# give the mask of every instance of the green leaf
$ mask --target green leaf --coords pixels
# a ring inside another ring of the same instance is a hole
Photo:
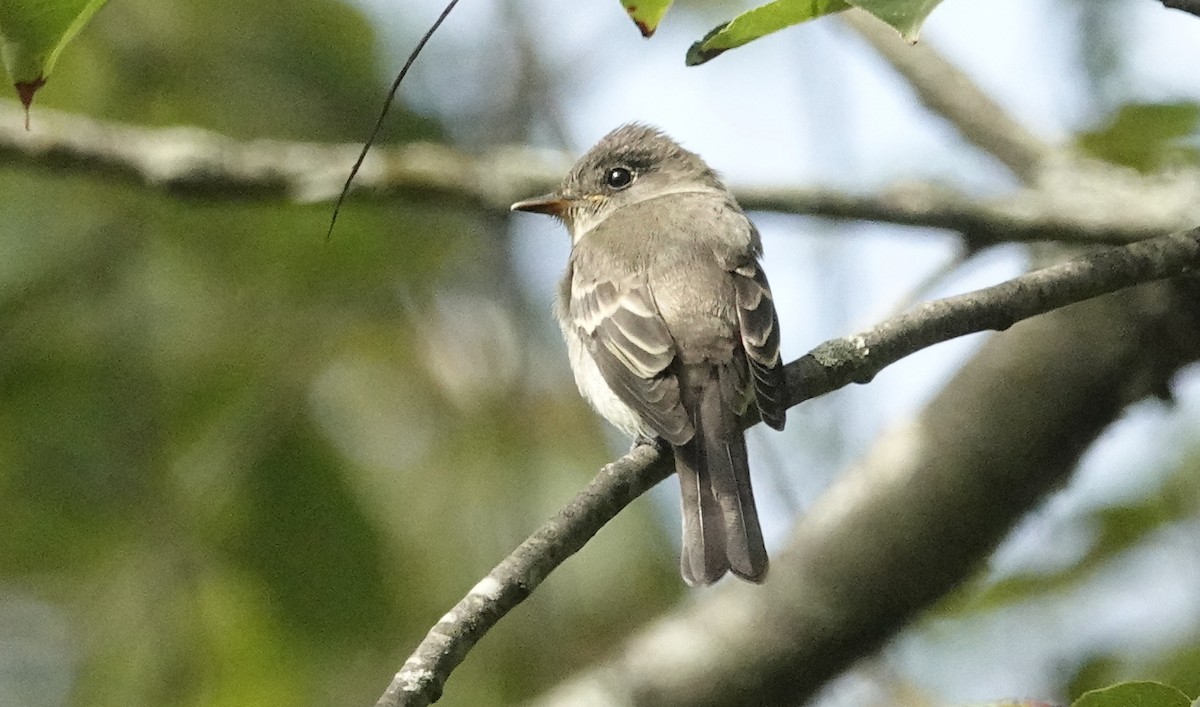
[[[621,0],[621,3],[644,37],[648,38],[653,35],[673,0]]]
[[[784,28],[822,16],[848,9],[851,5],[844,0],[778,0],[748,11],[713,29],[701,40],[690,47],[686,56],[686,65],[693,66],[706,62],[727,51]]]
[[[1090,691],[1086,693],[1073,703],[1072,707],[1191,707],[1192,702],[1184,693],[1173,687],[1155,682],[1144,681],[1122,683],[1108,687]]]
[[[65,45],[81,30],[107,0],[0,0],[0,55],[26,111],[31,104],[34,94],[45,82]]]
[[[1200,154],[1195,147],[1184,144],[1184,139],[1194,135],[1200,126],[1200,105],[1188,102],[1158,104],[1135,103],[1123,105],[1106,125],[1094,131],[1083,133],[1077,138],[1077,144],[1083,151],[1109,162],[1133,168],[1144,173],[1155,172],[1181,161],[1194,162],[1200,159]]]
[[[872,14],[897,30],[905,41],[912,43],[917,41],[921,27],[928,16],[942,0],[851,0],[852,4]]]
[[[687,65],[692,66],[706,62],[726,51],[743,45],[766,35],[802,22],[855,7],[865,10],[896,29],[906,41],[915,42],[924,21],[941,0],[777,0],[748,11],[713,29],[702,40],[690,46],[686,58]]]

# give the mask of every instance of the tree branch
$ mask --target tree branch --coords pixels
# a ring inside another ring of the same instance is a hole
[[[1111,249],[1101,250],[982,290],[924,304],[912,312],[890,320],[857,335],[828,341],[786,367],[790,406],[852,383],[870,381],[881,369],[922,348],[969,333],[1008,327],[1017,321],[1127,287],[1200,270],[1200,228]],[[577,550],[625,505],[671,473],[661,448],[642,446],[603,469],[594,481],[489,574],[431,630],[394,679],[376,706],[426,705],[439,697],[446,680],[482,635],[536,588],[549,573]],[[906,609],[910,613],[933,597],[922,591]],[[833,522],[811,514],[808,525]],[[791,581],[773,579],[766,586],[791,586]],[[775,575],[791,576],[792,571],[775,569]],[[878,637],[872,634],[866,642],[873,646]]]
[[[994,286],[921,304],[911,311],[888,320],[859,335],[830,340],[788,366],[789,407],[852,383],[867,383],[886,366],[934,344],[985,330],[1004,331],[1015,322],[1124,288],[1200,270],[1200,228],[1188,232],[1163,236],[1116,248],[1100,250],[1023,275]]]
[[[872,195],[856,195],[829,189],[813,188],[735,189],[736,197],[746,210],[815,216],[843,220],[863,220],[960,232],[965,242],[974,250],[1001,242],[1032,242],[1052,240],[1088,244],[1123,244],[1188,228],[1200,221],[1200,175],[1180,174],[1167,179],[1109,180],[1108,184],[1086,186],[1073,182],[1051,183],[998,199],[979,199],[938,184],[910,182],[895,185]]]
[[[0,163],[85,172],[186,196],[235,199],[286,199],[303,203],[333,201],[360,146],[259,140],[241,141],[206,130],[188,127],[153,129],[103,122],[40,108],[31,133],[20,129],[22,112],[13,101],[0,101]],[[1090,243],[1126,243],[1154,234],[1175,231],[1200,222],[1200,173],[1179,173],[1168,177],[1119,181],[1098,185],[1064,179],[998,199],[982,200],[936,184],[908,182],[868,196],[816,188],[734,189],[746,209],[854,220],[867,220],[958,231],[975,250],[1000,241],[1034,241],[1052,239]],[[491,209],[504,209],[517,198],[553,189],[570,165],[569,155],[512,146],[475,157],[441,145],[414,143],[373,150],[353,186],[356,193],[387,198],[398,194]]]
[[[843,472],[796,527],[788,547],[776,556],[768,582],[760,588],[728,584],[677,609],[624,644],[611,659],[557,689],[539,704],[567,707],[601,704],[662,707],[740,704],[803,704],[828,680],[873,651],[921,611],[965,581],[1012,526],[1041,499],[1067,481],[1083,450],[1134,400],[1164,393],[1178,368],[1200,358],[1200,281],[1193,277],[1157,283],[1086,301],[1021,323],[1008,333],[991,338],[919,415],[884,434],[862,462]]]
[[[235,199],[287,199],[301,203],[332,202],[337,198],[350,168],[361,150],[361,144],[298,143],[264,139],[243,141],[197,127],[148,128],[96,120],[41,108],[30,132],[18,129],[19,110],[13,101],[0,101],[0,164],[21,164],[87,172],[181,195]],[[513,200],[559,180],[571,162],[564,156],[530,150],[499,150],[478,159],[443,146],[426,143],[411,143],[368,154],[352,191],[388,195],[403,192],[414,195],[428,194],[505,209]]]
[[[605,524],[632,501],[674,472],[661,448],[641,444],[621,458],[603,467],[593,481],[553,518],[545,523],[487,575],[434,626],[397,674],[377,703],[377,707],[397,707],[401,705],[426,705],[438,700],[450,672],[462,662],[471,648],[506,614],[532,593],[555,568],[577,551]]]

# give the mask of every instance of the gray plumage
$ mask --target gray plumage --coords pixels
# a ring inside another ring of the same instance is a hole
[[[778,322],[767,280],[757,261],[762,249],[758,233],[714,172],[698,157],[653,128],[629,124],[610,133],[580,159],[556,193],[514,204],[513,209],[553,214],[564,220],[574,244],[555,308],[567,344],[578,389],[600,414],[631,436],[661,437],[672,445],[682,493],[683,527],[682,575],[690,585],[711,584],[730,570],[737,576],[756,582],[764,580],[768,564],[752,492],[740,417],[752,403],[766,424],[781,430],[785,420],[783,367],[780,359]]]

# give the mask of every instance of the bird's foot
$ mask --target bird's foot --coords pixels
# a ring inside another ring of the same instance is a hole
[[[635,452],[639,446],[648,446],[657,447],[661,442],[660,438],[654,437],[654,438],[638,435],[632,442],[629,452],[631,454]]]

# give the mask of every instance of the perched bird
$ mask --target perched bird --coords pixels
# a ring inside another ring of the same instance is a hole
[[[581,394],[607,420],[634,438],[660,437],[672,446],[682,493],[683,540],[681,574],[690,585],[711,585],[729,570],[743,579],[761,583],[767,573],[768,561],[752,492],[741,416],[752,403],[765,423],[780,430],[785,423],[784,374],[780,357],[778,321],[768,283],[758,261],[761,251],[760,235],[716,174],[703,160],[654,128],[632,123],[613,130],[580,159],[555,193],[515,203],[511,209],[554,215],[566,224],[573,245],[554,311],[566,341],[574,376]]]

